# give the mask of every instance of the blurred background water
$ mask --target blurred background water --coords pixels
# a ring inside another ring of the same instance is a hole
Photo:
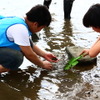
[[[30,62],[25,59],[21,67],[20,65],[21,70],[15,72],[9,73],[5,73],[1,74],[0,81],[0,100],[100,100],[100,73],[99,62],[95,64],[87,66],[77,66],[72,69],[68,71],[64,71],[63,68],[66,63],[67,63],[68,57],[67,52],[66,54],[65,48],[68,46],[74,46],[72,45],[88,48],[94,43],[99,35],[100,34],[95,32],[91,29],[86,29],[82,24],[82,19],[85,13],[91,5],[95,4],[100,2],[100,0],[75,0],[73,4],[71,15],[71,19],[70,21],[66,21],[64,20],[63,7],[63,0],[53,0],[51,4],[49,9],[51,13],[53,20],[49,27],[42,30],[41,32],[37,33],[38,34],[40,39],[39,40],[35,42],[41,49],[44,49],[53,53],[58,57],[61,61],[57,63],[53,63],[54,67],[54,70],[50,71],[49,71],[39,68]],[[32,7],[36,5],[37,4],[43,4],[43,0],[2,0],[0,4],[0,14],[3,15],[9,15],[24,16],[27,11]],[[99,55],[98,57],[98,61],[99,61]]]

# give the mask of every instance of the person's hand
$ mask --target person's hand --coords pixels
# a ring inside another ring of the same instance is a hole
[[[43,61],[43,65],[45,66],[42,66],[42,68],[50,70],[54,68],[53,67],[51,63],[47,61]]]
[[[51,53],[46,53],[44,56],[45,59],[51,62],[58,62],[59,61],[56,56],[55,56]]]
[[[86,56],[89,55],[89,49],[84,49],[81,53],[80,55]]]

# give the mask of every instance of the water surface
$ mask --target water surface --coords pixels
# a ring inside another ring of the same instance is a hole
[[[49,9],[52,15],[53,20],[49,27],[44,29],[40,32],[38,33],[40,39],[36,42],[35,42],[40,48],[51,52],[55,54],[60,59],[61,59],[57,64],[53,63],[54,69],[55,70],[49,71],[39,68],[31,63],[25,59],[23,64],[22,65],[20,70],[16,72],[6,73],[1,74],[0,81],[0,85],[1,89],[0,94],[0,99],[3,100],[55,100],[100,100],[100,89],[99,91],[100,85],[100,72],[99,63],[87,66],[77,66],[72,69],[68,71],[64,71],[63,68],[65,64],[66,64],[68,60],[68,56],[65,50],[66,46],[72,46],[74,45],[89,48],[95,41],[99,34],[95,32],[90,29],[85,28],[82,24],[82,19],[85,13],[91,5],[99,2],[99,0],[76,0],[74,1],[71,15],[71,20],[69,21],[64,21],[63,14],[63,0],[53,0]],[[11,15],[24,16],[25,13],[33,6],[37,4],[42,4],[44,0],[3,0],[0,4],[0,10],[1,8],[0,14],[5,15]]]

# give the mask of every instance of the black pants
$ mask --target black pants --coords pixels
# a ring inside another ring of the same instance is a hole
[[[52,0],[44,0],[43,5],[47,6],[48,10],[51,3]]]
[[[20,65],[22,64],[23,60],[23,55],[21,51],[19,51],[12,49],[3,47],[2,49],[0,46],[0,65],[1,65],[6,68],[12,70],[17,70]]]
[[[71,12],[73,3],[74,0],[64,0],[63,4],[64,2],[63,6],[64,4],[64,19],[70,19],[72,17],[70,16]]]
[[[64,12],[64,19],[70,19],[72,17],[70,16],[71,12],[73,3],[74,0],[63,0],[63,4]],[[48,10],[51,3],[52,0],[44,0],[43,5],[47,6]]]

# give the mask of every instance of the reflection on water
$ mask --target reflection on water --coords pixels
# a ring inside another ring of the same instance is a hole
[[[39,69],[37,70],[30,67],[26,70],[20,70],[16,72],[11,72],[7,74],[3,75],[2,74],[1,81],[2,83],[6,84],[9,90],[9,92],[11,92],[10,96],[8,93],[7,96],[7,97],[11,98],[14,94],[15,97],[13,98],[16,98],[11,100],[24,100],[25,96],[27,98],[32,98],[30,99],[35,100],[37,97],[37,92],[40,88],[41,81],[44,75],[45,76],[47,73],[47,71],[42,71]],[[6,88],[5,90],[3,89],[4,94],[6,92]],[[20,96],[17,95],[19,94]],[[5,100],[7,99],[2,99]],[[21,99],[22,98],[24,99]]]
[[[97,87],[99,86],[99,76],[97,72],[95,72],[96,66],[94,65],[82,67],[81,66],[77,66],[74,68],[68,71],[64,71],[63,68],[66,63],[67,63],[68,57],[66,53],[65,52],[65,47],[74,45],[72,42],[70,37],[72,37],[73,32],[71,23],[70,21],[66,21],[64,22],[63,31],[56,35],[54,35],[56,34],[51,32],[52,27],[46,28],[45,27],[43,37],[44,41],[46,41],[49,48],[45,48],[49,51],[51,51],[55,53],[58,57],[58,59],[62,59],[56,64],[54,62],[54,70],[50,71],[45,70],[40,68],[38,68],[35,66],[30,66],[26,69],[20,70],[16,72],[13,72],[1,74],[1,79],[0,77],[1,83],[0,81],[1,91],[0,98],[3,100],[11,99],[12,97],[12,100],[93,100],[97,98],[99,98],[99,94],[95,94],[96,92],[94,91],[99,91]],[[94,66],[94,71],[93,69]],[[91,74],[94,73],[93,75]],[[6,93],[6,97],[5,95]]]
[[[99,70],[96,72],[95,71],[95,67],[94,70],[91,70],[93,66],[88,67],[81,67],[81,65],[79,69],[79,66],[75,67],[75,68],[68,71],[64,71],[63,68],[66,63],[67,59],[67,55],[61,53],[58,57],[58,58],[62,60],[60,61],[56,64],[54,62],[54,70],[50,71],[44,70],[46,69],[37,68],[33,66],[28,66],[28,68],[23,70],[20,70],[16,72],[12,72],[1,74],[1,79],[0,77],[1,82],[0,84],[2,92],[1,91],[0,97],[3,100],[9,100],[6,98],[11,98],[15,100],[81,100],[86,100],[86,98],[89,98],[91,100],[91,95],[94,93],[94,89],[95,89],[93,85],[94,83],[93,84],[89,84],[94,81],[96,83],[95,84],[99,82],[98,78],[99,78],[98,72]],[[86,71],[86,74],[83,73]],[[6,94],[6,97],[3,95]],[[92,98],[96,98],[95,96]],[[97,97],[99,95],[98,93]],[[91,74],[94,73],[93,75]],[[97,91],[96,89],[95,91]]]
[[[99,75],[98,77],[97,75],[94,77],[95,74],[91,76],[91,72],[90,71],[86,71],[89,73],[83,74],[85,73],[80,73],[81,69],[79,70],[74,69],[69,71],[62,71],[64,70],[60,67],[63,66],[64,62],[59,62],[59,65],[55,65],[56,68],[55,69],[51,71],[47,71],[40,68],[36,69],[32,67],[28,66],[30,67],[26,70],[20,70],[16,72],[11,72],[6,74],[2,74],[1,79],[1,84],[0,82],[1,90],[0,98],[2,98],[2,100],[7,100],[7,98],[11,98],[15,100],[68,100],[80,100],[80,98],[85,98],[90,96],[94,91],[93,85],[89,83],[94,81],[97,86],[98,80]],[[84,83],[84,77],[86,81]],[[3,95],[6,94],[6,97]],[[86,100],[84,99],[83,99],[81,100]],[[83,76],[83,80],[82,78]]]
[[[56,3],[52,3],[51,7],[53,7],[50,9],[54,9],[51,12],[55,10],[53,17],[55,19],[49,27],[40,32],[40,40],[38,40],[37,45],[42,46],[48,51],[52,52],[61,60],[57,63],[53,63],[54,69],[50,71],[44,70],[46,69],[37,68],[37,66],[32,65],[31,67],[27,61],[24,65],[26,69],[21,69],[15,72],[3,73],[0,78],[0,90],[1,88],[0,95],[0,100],[100,100],[100,90],[99,92],[100,86],[100,68],[95,64],[87,66],[76,66],[72,69],[68,71],[64,71],[63,68],[67,62],[68,61],[68,57],[65,50],[66,47],[76,45],[84,47],[89,47],[91,43],[95,40],[98,35],[94,33],[92,36],[93,31],[90,31],[84,30],[80,21],[84,11],[84,6],[89,7],[89,4],[94,2],[94,0],[91,0],[91,2],[87,0],[75,0],[72,14],[72,18],[69,22],[69,20],[64,21],[63,19],[62,12],[59,11],[59,14],[56,14],[58,10],[57,10],[53,8],[60,7],[61,5],[61,1],[59,0],[55,0]],[[26,5],[30,2],[36,2],[35,3],[36,5],[39,1],[43,2],[40,0],[28,0],[26,4]],[[82,9],[77,8],[78,6],[83,7]],[[5,11],[2,7],[2,11],[7,13],[7,11]],[[84,1],[87,5],[82,5]],[[13,3],[17,0],[12,0]],[[95,0],[96,3],[99,0]],[[23,7],[22,11],[25,10]],[[27,8],[29,6],[24,6]],[[19,1],[20,3],[21,5],[21,1]],[[23,0],[22,5],[24,1]],[[20,12],[17,10],[16,10],[16,11]],[[14,6],[15,2],[13,5]],[[19,9],[19,4],[18,7]]]
[[[53,33],[51,32],[52,28],[51,27],[47,28],[44,29],[45,36],[46,38],[45,39],[47,40],[44,40],[48,43],[46,44],[51,48],[47,49],[45,50],[51,51],[55,51],[56,49],[59,53],[60,50],[60,53],[63,49],[65,52],[65,48],[68,46],[73,46],[74,45],[71,40],[70,37],[71,37],[73,33],[72,32],[72,28],[71,23],[68,19],[67,21],[64,21],[63,30],[62,32],[59,32],[59,34]]]

